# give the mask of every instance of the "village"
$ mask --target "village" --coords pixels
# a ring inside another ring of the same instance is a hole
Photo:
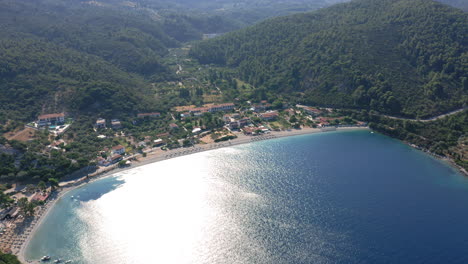
[[[139,157],[145,157],[149,153],[161,155],[170,150],[188,148],[183,152],[173,152],[163,158],[168,158],[192,151],[201,150],[203,146],[215,143],[229,142],[239,137],[251,137],[252,142],[256,139],[267,139],[269,134],[278,131],[288,131],[309,128],[328,129],[340,126],[364,126],[368,124],[342,116],[334,109],[314,107],[302,105],[275,107],[267,101],[263,100],[258,102],[245,102],[242,106],[231,103],[178,106],[165,113],[159,112],[138,113],[135,117],[122,119],[116,118],[109,119],[97,118],[92,125],[95,137],[99,140],[106,140],[111,143],[95,153],[95,159],[90,162],[96,166],[80,176],[90,177],[117,168],[132,166],[132,162],[137,162]],[[46,209],[50,196],[54,197],[54,190],[60,187],[65,187],[70,183],[75,184],[77,180],[66,183],[51,182],[45,183],[7,186],[4,193],[13,199],[12,203],[0,210],[0,232],[2,236],[0,243],[0,251],[5,252],[17,252],[39,217]],[[32,128],[38,131],[48,131],[50,135],[50,143],[43,151],[44,153],[61,152],[67,152],[66,146],[72,142],[66,135],[67,130],[73,127],[73,118],[65,113],[52,113],[38,116],[37,120],[28,124],[25,128]]]
[[[250,136],[256,136],[276,131],[299,129],[305,127],[324,128],[344,125],[365,126],[364,122],[355,121],[349,118],[338,116],[331,108],[319,108],[301,105],[272,110],[272,105],[266,101],[255,103],[247,102],[248,108],[236,108],[235,103],[209,104],[198,107],[192,105],[174,107],[170,113],[153,112],[147,113],[138,113],[135,118],[124,122],[117,118],[108,120],[99,117],[94,124],[94,129],[99,139],[105,139],[111,137],[120,144],[105,147],[98,154],[95,161],[97,165],[106,167],[118,163],[122,166],[131,165],[129,161],[121,162],[132,155],[145,152],[157,148],[164,150],[230,140],[236,138],[239,133]],[[167,123],[166,129],[159,127],[154,131],[144,131],[135,132],[135,128],[145,127],[145,124],[156,122],[161,123],[161,119]],[[59,146],[68,144],[62,138],[51,143],[50,148],[60,150]],[[123,125],[128,123],[131,127],[127,128]],[[54,122],[53,125],[60,125],[61,123]]]

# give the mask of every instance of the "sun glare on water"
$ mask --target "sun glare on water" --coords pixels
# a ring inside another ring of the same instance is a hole
[[[208,175],[214,175],[210,171],[210,161],[205,154],[181,158],[150,165],[150,168],[138,169],[123,173],[120,178],[126,182],[115,190],[104,195],[96,201],[84,202],[78,214],[82,221],[88,224],[89,231],[86,236],[81,239],[80,246],[85,259],[91,262],[100,259],[101,263],[112,263],[116,261],[128,263],[143,263],[156,257],[158,263],[194,263],[194,259],[198,257],[205,259],[204,252],[209,252],[210,245],[205,243],[222,240],[222,236],[215,238],[223,230],[217,230],[218,226],[224,226],[228,220],[214,196],[219,195],[226,190],[226,183]],[[223,221],[223,225],[217,225],[218,221]]]

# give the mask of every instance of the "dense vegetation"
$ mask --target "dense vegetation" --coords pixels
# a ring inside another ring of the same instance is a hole
[[[368,121],[371,128],[382,133],[415,145],[422,149],[441,156],[450,158],[457,164],[468,171],[468,151],[467,147],[468,141],[468,111],[465,110],[464,112],[432,122],[418,122],[406,120],[391,119],[365,111],[342,111],[346,114],[356,119]]]
[[[236,68],[241,78],[259,89],[274,94],[282,94],[295,99],[299,98],[305,103],[329,106],[363,108],[388,113],[412,116],[425,116],[443,112],[459,107],[467,101],[468,81],[468,38],[468,13],[428,0],[357,0],[314,12],[273,19],[248,28],[200,43],[192,48],[191,54],[202,63],[212,63]]]
[[[164,0],[134,0],[135,6],[131,8],[148,9],[153,10],[158,13],[164,12],[165,10],[174,11],[188,10],[189,14],[202,15],[212,15],[219,16],[231,22],[231,25],[237,25],[239,26],[252,24],[266,18],[313,10],[348,0],[256,0]],[[98,2],[116,5],[122,5],[122,2],[118,0],[102,0]],[[228,31],[213,31],[210,33],[223,32]]]
[[[0,264],[21,264],[17,258],[16,256],[9,254],[4,254],[0,252]]]
[[[175,78],[173,73],[164,62],[163,57],[168,55],[168,47],[178,47],[182,42],[202,38],[203,33],[232,30],[236,27],[218,16],[193,16],[170,13],[156,16],[148,10],[134,9],[127,9],[110,5],[94,5],[68,0],[15,1],[11,0],[0,0],[0,124],[5,123],[7,119],[26,121],[31,120],[39,114],[62,111],[108,116],[112,115],[133,114],[140,109],[154,110],[160,109],[160,105],[152,99],[150,82],[158,82]]]
[[[468,10],[468,1],[464,0],[436,0],[438,1],[442,3],[443,3],[454,6],[454,7],[459,8],[465,11],[466,13]]]

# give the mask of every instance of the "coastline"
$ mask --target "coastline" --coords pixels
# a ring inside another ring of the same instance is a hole
[[[468,172],[466,169],[459,165],[452,159],[448,157],[441,156],[426,149],[418,146],[406,141],[400,140],[402,142],[407,145],[424,153],[447,164],[447,165],[451,167],[466,177],[468,177]]]
[[[24,240],[18,250],[13,254],[17,255],[21,263],[30,263],[35,262],[26,260],[25,255],[25,251],[35,233],[44,221],[48,214],[59,200],[70,191],[100,179],[110,177],[120,172],[161,161],[183,156],[216,149],[250,143],[260,141],[288,137],[319,133],[339,131],[346,131],[363,130],[372,131],[367,127],[334,127],[325,129],[309,128],[303,128],[298,130],[282,131],[274,131],[268,134],[256,136],[248,136],[238,133],[234,133],[239,137],[229,141],[215,143],[199,144],[191,147],[181,148],[165,151],[158,149],[152,149],[146,152],[148,157],[144,157],[140,154],[134,155],[126,158],[138,158],[138,161],[133,161],[131,166],[123,168],[119,168],[116,166],[110,168],[108,167],[104,170],[99,170],[95,173],[91,174],[89,178],[85,177],[71,182],[62,182],[60,190],[56,192],[41,210],[39,214],[34,219],[31,224],[27,229],[30,230],[25,238],[22,234]],[[459,167],[454,165],[449,159],[437,156],[420,149],[406,142],[400,141],[411,147],[429,154],[433,157],[443,161],[448,165],[467,175]]]
[[[30,231],[22,238],[24,239],[19,249],[13,252],[18,258],[21,263],[31,263],[35,261],[25,259],[25,251],[29,243],[37,230],[41,225],[48,214],[52,209],[57,201],[59,201],[68,192],[100,179],[108,177],[120,172],[161,161],[183,156],[197,153],[212,150],[255,142],[260,141],[288,137],[338,131],[371,130],[367,127],[363,127],[351,126],[349,127],[336,127],[323,129],[315,128],[304,128],[295,130],[283,131],[273,131],[267,134],[256,136],[247,136],[241,133],[235,133],[238,137],[229,141],[215,143],[199,144],[191,147],[174,149],[165,151],[158,149],[153,149],[146,152],[148,157],[144,157],[140,154],[134,155],[126,158],[138,158],[138,162],[132,162],[131,166],[123,168],[119,168],[116,166],[108,167],[89,175],[89,178],[85,177],[73,181],[62,183],[59,191],[55,192],[45,206],[41,208],[39,213],[32,222],[32,226],[27,227]]]

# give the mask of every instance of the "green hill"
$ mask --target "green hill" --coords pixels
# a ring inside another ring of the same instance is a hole
[[[9,119],[25,121],[31,120],[41,113],[64,111],[75,113],[90,113],[94,115],[117,116],[127,113],[132,114],[140,109],[158,108],[157,103],[150,100],[150,82],[173,78],[163,60],[169,47],[178,47],[181,41],[192,39],[201,39],[202,34],[194,29],[200,21],[193,20],[193,24],[187,22],[187,17],[170,17],[161,20],[139,12],[110,6],[93,6],[80,2],[65,0],[47,0],[29,1],[0,0],[0,124]],[[179,23],[178,31],[171,30],[170,25],[175,22]]]
[[[53,44],[34,38],[21,37],[17,38],[0,39],[0,112],[10,119],[19,120],[31,120],[36,117],[38,113],[43,113],[63,111],[79,111],[83,112],[96,111],[113,112],[117,114],[138,108],[137,101],[144,108],[144,97],[147,84],[138,76],[129,74],[98,57],[78,52],[74,50]]]
[[[439,2],[454,6],[454,7],[459,8],[465,11],[465,12],[468,11],[468,1],[464,0],[438,0]]]
[[[191,55],[204,64],[212,63],[236,68],[242,79],[266,91],[266,97],[283,96],[300,102],[328,106],[373,109],[381,112],[414,116],[426,116],[446,111],[460,106],[467,101],[468,81],[468,15],[460,10],[429,0],[358,0],[314,12],[272,19],[248,28],[197,44],[191,49]]]

